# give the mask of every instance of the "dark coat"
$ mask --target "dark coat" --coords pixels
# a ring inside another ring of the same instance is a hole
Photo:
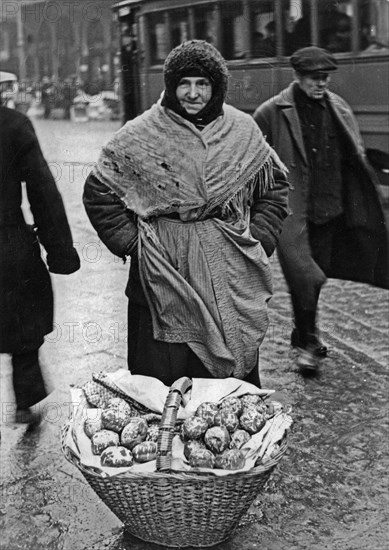
[[[42,259],[39,242],[43,245],[47,253],[46,259],[49,270],[54,273],[70,274],[80,268],[80,261],[77,253],[73,246],[72,237],[61,196],[48,166],[43,156],[33,127],[29,119],[22,113],[0,106],[0,258],[0,353],[12,353],[39,347],[43,341],[43,336],[53,330],[53,298],[50,278],[46,265]],[[25,223],[21,208],[22,196],[22,182],[26,182],[26,191],[34,219],[35,227]]]
[[[348,104],[339,96],[331,92],[327,95],[330,107],[344,135],[350,155],[342,171],[344,194],[344,222],[337,241],[337,248],[332,255],[331,265],[323,269],[320,260],[321,250],[312,250],[309,240],[307,221],[307,204],[310,180],[310,172],[298,115],[293,96],[293,86],[298,84],[292,83],[289,87],[257,108],[253,116],[269,142],[275,149],[288,168],[291,190],[289,198],[290,214],[285,221],[278,248],[281,263],[289,286],[303,300],[311,291],[314,296],[328,277],[337,278],[367,283],[389,289],[388,252],[388,237],[384,214],[378,190],[378,181],[374,172],[367,160],[356,120]]]

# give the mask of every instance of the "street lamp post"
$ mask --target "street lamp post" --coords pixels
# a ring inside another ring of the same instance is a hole
[[[24,34],[22,16],[22,6],[21,3],[18,7],[16,16],[17,34],[17,47],[18,55],[19,77],[19,81],[24,81],[26,77],[26,62],[24,48],[25,43],[24,40]]]

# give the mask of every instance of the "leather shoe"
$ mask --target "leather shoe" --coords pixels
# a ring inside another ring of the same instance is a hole
[[[319,375],[319,365],[320,359],[315,352],[314,348],[302,349],[304,348],[298,348],[298,354],[297,358],[296,363],[302,375],[308,377],[313,377]]]
[[[316,356],[323,358],[327,356],[328,350],[327,346],[322,343],[317,336],[313,336],[313,341],[311,345],[313,346],[313,351]],[[291,334],[291,346],[297,348],[302,348],[298,332],[296,328],[294,328]]]

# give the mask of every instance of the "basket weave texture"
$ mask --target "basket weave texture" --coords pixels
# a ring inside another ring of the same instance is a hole
[[[70,428],[70,423],[66,424],[62,431],[62,449],[66,458],[77,467],[90,485],[101,499],[124,524],[127,531],[143,540],[164,546],[177,547],[210,547],[228,539],[236,528],[242,516],[248,509],[265,484],[272,471],[286,452],[287,446],[285,437],[279,451],[275,456],[264,464],[247,471],[225,476],[219,476],[206,473],[188,472],[183,473],[170,471],[171,448],[177,414],[184,392],[192,385],[189,378],[181,378],[172,385],[166,401],[161,423],[158,444],[157,471],[152,473],[127,472],[113,477],[104,477],[92,469],[82,465],[78,459],[65,444],[67,432]]]

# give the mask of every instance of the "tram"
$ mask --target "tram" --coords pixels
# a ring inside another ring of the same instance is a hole
[[[331,89],[346,99],[357,116],[366,146],[389,151],[389,0],[149,0],[123,0],[112,7],[120,30],[122,95],[124,119],[131,119],[151,106],[159,97],[163,89],[162,67],[165,59],[171,49],[186,40],[194,38],[207,40],[218,48],[226,60],[231,74],[227,102],[246,112],[252,113],[257,106],[287,86],[293,77],[288,58],[298,48],[315,44],[332,52],[338,60],[339,70],[332,76]]]

